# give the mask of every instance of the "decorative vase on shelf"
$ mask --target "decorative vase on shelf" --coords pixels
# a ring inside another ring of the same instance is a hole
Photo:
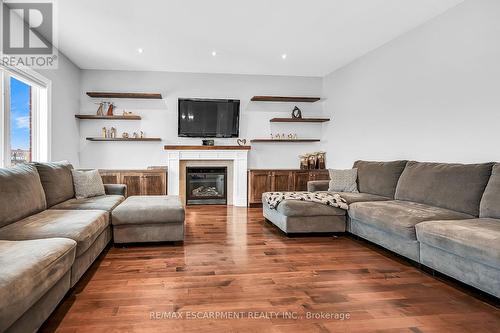
[[[99,105],[99,106],[96,113],[97,116],[104,116],[104,106],[105,102],[101,102],[99,103],[95,103]]]
[[[113,116],[114,108],[115,107],[113,103],[109,103],[108,109],[107,112],[107,116]]]

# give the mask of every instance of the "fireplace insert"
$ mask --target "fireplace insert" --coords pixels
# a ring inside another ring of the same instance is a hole
[[[227,167],[186,167],[186,205],[207,204],[227,204]]]

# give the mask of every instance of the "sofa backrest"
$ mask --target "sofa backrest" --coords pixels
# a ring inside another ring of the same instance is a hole
[[[72,173],[73,166],[67,161],[57,162],[41,163],[37,162],[33,163],[37,169],[40,177],[41,183],[45,193],[47,203],[47,207],[51,207],[65,201],[75,197]]]
[[[46,203],[45,194],[41,184],[37,170],[33,165],[23,164],[12,168],[0,168],[0,227],[2,227],[26,217],[42,211],[46,209]]]
[[[370,161],[356,161],[353,167],[358,169],[358,192],[378,195],[390,198],[394,198],[394,196],[399,178],[405,167],[407,161],[376,162]]]
[[[411,201],[448,209],[468,214],[475,216],[479,216],[479,207],[482,196],[491,174],[493,163],[477,164],[458,164],[432,163],[409,161],[400,178],[396,191],[395,199],[402,200]]]
[[[485,190],[481,200],[480,207],[480,212],[479,216],[483,218],[495,218],[500,219],[500,164],[496,163],[492,169],[492,173]]]

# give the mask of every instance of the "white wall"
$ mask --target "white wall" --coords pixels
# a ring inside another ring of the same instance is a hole
[[[334,118],[323,132],[329,167],[349,168],[355,159],[380,160],[407,159],[434,161],[465,162],[500,161],[500,126],[500,0],[468,0],[440,16],[331,74],[324,79],[325,112]]]
[[[275,117],[290,117],[295,104],[251,102],[250,98],[255,95],[296,95],[316,96],[321,94],[322,78],[242,75],[180,73],[82,70],[82,79],[80,112],[94,114],[97,109],[96,100],[84,95],[88,91],[145,92],[161,92],[165,100],[115,100],[119,114],[125,109],[143,117],[142,121],[88,121],[80,120],[80,166],[96,168],[144,168],[150,165],[166,165],[166,154],[163,145],[179,143],[201,145],[201,138],[177,138],[177,106],[178,98],[232,98],[241,100],[240,123],[240,138],[268,138],[271,133],[298,133],[299,137],[308,138],[320,138],[321,124],[270,124],[269,119]],[[298,154],[320,150],[320,144],[269,144],[253,144],[249,156],[249,168],[299,168]],[[125,131],[130,133],[143,129],[148,137],[160,137],[164,140],[160,143],[150,142],[86,142],[85,137],[100,136],[102,126],[116,126],[120,135]],[[303,103],[297,104],[303,111],[304,116],[321,115],[323,109],[321,101],[313,104]],[[216,139],[216,144],[236,144],[236,139]]]
[[[74,115],[79,111],[80,83],[80,69],[59,51],[58,69],[54,70],[38,70],[36,71],[52,82],[52,94],[51,107],[52,105],[51,124],[51,160],[55,161],[64,160],[69,160],[76,168],[79,164],[78,152],[79,144],[79,129],[75,120]]]

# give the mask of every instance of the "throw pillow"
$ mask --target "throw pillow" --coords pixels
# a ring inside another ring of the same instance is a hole
[[[345,192],[358,193],[357,184],[357,167],[352,169],[342,170],[329,169],[329,173],[330,179],[328,192]]]
[[[86,171],[80,170],[72,170],[75,193],[76,198],[79,199],[93,197],[103,195],[105,194],[105,191],[101,176],[97,170],[90,170]]]

